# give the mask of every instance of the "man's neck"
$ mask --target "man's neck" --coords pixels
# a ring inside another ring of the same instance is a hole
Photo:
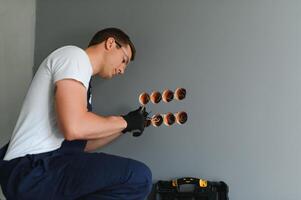
[[[103,54],[99,51],[101,51],[100,47],[90,47],[86,49],[85,50],[89,58],[90,62],[92,66],[93,71],[93,75],[98,74],[102,71],[103,66],[102,62],[103,60]]]

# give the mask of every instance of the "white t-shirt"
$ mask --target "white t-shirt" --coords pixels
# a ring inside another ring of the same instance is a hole
[[[57,125],[56,116],[54,105],[54,90],[56,81],[64,79],[74,79],[81,82],[88,90],[90,79],[92,75],[92,67],[88,56],[84,50],[75,46],[65,46],[54,51],[42,62],[32,81],[29,89],[24,101],[15,127],[12,134],[8,149],[4,158],[4,160],[10,160],[14,158],[25,156],[27,154],[36,154],[51,151],[59,148],[64,140],[64,137]]]

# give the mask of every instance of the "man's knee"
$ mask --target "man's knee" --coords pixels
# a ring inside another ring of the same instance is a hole
[[[129,178],[128,181],[135,184],[143,185],[147,193],[151,191],[152,183],[152,173],[149,167],[143,163],[138,161],[132,160],[131,160],[129,164],[128,177]]]

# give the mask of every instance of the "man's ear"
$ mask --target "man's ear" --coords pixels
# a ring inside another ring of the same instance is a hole
[[[112,49],[114,47],[115,43],[115,39],[113,37],[109,37],[105,42],[105,48],[108,50]]]

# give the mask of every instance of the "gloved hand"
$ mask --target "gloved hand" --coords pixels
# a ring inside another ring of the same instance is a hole
[[[136,137],[140,136],[143,133],[144,129],[144,125],[147,118],[148,114],[145,110],[145,107],[141,107],[141,106],[136,110],[132,111],[127,114],[122,116],[124,118],[127,123],[127,127],[123,130],[121,131],[124,133],[134,131],[133,136]]]

